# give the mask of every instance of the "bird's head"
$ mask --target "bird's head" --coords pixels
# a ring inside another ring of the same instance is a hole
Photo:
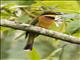
[[[43,20],[46,19],[44,20],[54,21],[54,22],[56,25],[58,27],[62,21],[61,16],[59,16],[63,14],[59,12],[45,12],[41,15]]]

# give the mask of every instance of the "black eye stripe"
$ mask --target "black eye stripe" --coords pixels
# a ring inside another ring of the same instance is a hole
[[[55,19],[55,17],[48,16],[44,16],[50,19]]]

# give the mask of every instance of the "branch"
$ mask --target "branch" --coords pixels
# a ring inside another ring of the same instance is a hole
[[[76,44],[80,44],[80,38],[78,38],[65,34],[54,31],[43,28],[31,25],[27,24],[22,24],[11,21],[7,20],[0,20],[0,26],[12,28],[18,30],[28,31],[38,33],[42,35],[44,35],[50,37],[59,39],[63,41],[65,41]]]

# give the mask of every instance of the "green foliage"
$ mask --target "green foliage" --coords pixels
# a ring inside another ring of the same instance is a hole
[[[31,51],[24,51],[23,49],[26,43],[25,36],[25,32],[21,31],[8,28],[2,27],[0,27],[1,28],[0,33],[1,33],[0,37],[1,41],[1,54],[2,54],[0,58],[3,60],[61,60],[59,59],[66,60],[79,60],[80,58],[80,53],[79,55],[80,50],[80,46],[74,44],[70,44],[66,42],[58,40],[59,39],[54,39],[49,37],[40,35],[40,36],[36,38],[34,43],[33,50]],[[59,27],[58,28],[54,22],[50,28],[52,30],[58,31],[59,32],[68,34],[78,37],[80,37],[80,29],[79,31],[80,25],[80,13],[79,2],[75,1],[47,1],[43,0],[45,1],[29,0],[30,1],[22,0],[13,0],[15,1],[7,0],[3,0],[1,4],[2,4],[1,8],[2,8],[0,16],[1,16],[1,19],[14,20],[15,20],[22,23],[29,23],[34,19],[26,13],[20,9],[21,7],[25,9],[26,10],[27,10],[32,14],[37,16],[43,13],[43,12],[49,10],[47,11],[61,12],[67,14],[65,15],[60,16],[63,20],[62,25],[61,23]],[[62,47],[64,45],[66,44],[68,45],[64,47],[64,51]],[[61,58],[61,53],[62,49],[63,51],[62,57]],[[16,12],[19,12],[14,14],[14,12],[18,11]],[[67,15],[68,14],[70,15]],[[17,16],[18,15],[20,16]]]
[[[30,60],[40,60],[40,56],[39,55],[35,49],[33,49],[33,50],[28,52],[27,55],[28,56]]]
[[[18,13],[18,16],[20,13],[21,15],[21,13],[18,9],[19,13],[17,11],[18,8],[16,8],[17,6],[18,5],[14,3],[11,3],[7,4],[2,4],[1,7],[1,15],[0,13],[1,19],[15,19]],[[17,13],[15,13],[16,11]]]
[[[78,1],[46,1],[40,2],[42,1],[37,1],[37,3],[32,5],[33,7],[36,6],[41,6],[50,7],[47,9],[52,8],[54,12],[55,11],[68,13],[80,13],[80,8],[78,7],[80,7],[78,3],[76,2]],[[51,11],[52,11],[52,10],[51,9]]]
[[[68,24],[67,31],[68,32],[71,34],[75,33],[76,30],[80,28],[80,21],[78,20],[74,21],[72,21],[72,22]]]
[[[3,0],[2,3],[6,3],[4,2],[10,3],[10,2],[22,5],[30,5],[36,2],[34,1],[36,0],[13,0],[15,1],[9,0]]]

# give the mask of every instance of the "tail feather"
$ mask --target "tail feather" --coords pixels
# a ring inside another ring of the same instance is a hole
[[[29,32],[28,36],[28,40],[26,46],[25,45],[24,50],[32,50],[33,45],[35,37],[36,37],[36,34],[35,34],[31,32]]]
[[[27,44],[24,49],[25,50],[29,50],[27,49],[32,50],[32,44]]]

